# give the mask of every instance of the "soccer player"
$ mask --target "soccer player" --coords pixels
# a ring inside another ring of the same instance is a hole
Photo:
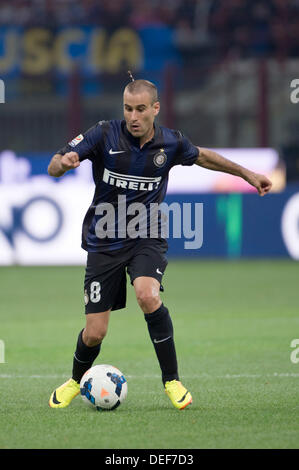
[[[80,381],[83,375],[92,365],[99,353],[107,330],[111,311],[124,308],[126,304],[126,269],[135,290],[137,301],[143,313],[161,370],[164,389],[176,409],[183,409],[192,403],[191,393],[180,383],[172,323],[168,309],[160,299],[161,281],[167,265],[167,241],[162,236],[130,237],[125,229],[132,218],[133,212],[123,210],[120,205],[124,203],[126,210],[135,203],[142,203],[147,210],[152,203],[161,203],[165,197],[169,171],[175,165],[197,165],[239,176],[255,187],[262,197],[269,192],[272,184],[269,179],[234,163],[211,150],[194,146],[181,132],[156,125],[154,121],[160,110],[157,89],[153,83],[145,80],[135,80],[131,77],[132,81],[124,88],[123,99],[124,120],[100,121],[85,133],[78,136],[53,156],[48,168],[49,176],[60,177],[70,170],[76,168],[86,159],[91,160],[95,185],[94,197],[84,219],[82,234],[82,248],[88,251],[84,285],[86,324],[79,334],[73,359],[72,378],[51,393],[49,404],[52,408],[65,408],[80,391]],[[104,214],[108,206],[116,210],[110,221]],[[101,236],[103,228],[108,226],[105,237]],[[151,218],[147,217],[146,222],[148,229]]]

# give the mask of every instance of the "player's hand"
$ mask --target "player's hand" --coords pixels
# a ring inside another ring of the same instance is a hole
[[[265,176],[260,174],[250,172],[247,179],[248,183],[249,183],[256,188],[260,196],[264,196],[266,194],[270,191],[272,186],[272,182]]]
[[[68,152],[61,157],[61,166],[63,171],[65,172],[69,170],[74,169],[80,166],[79,156],[78,153],[74,152]]]

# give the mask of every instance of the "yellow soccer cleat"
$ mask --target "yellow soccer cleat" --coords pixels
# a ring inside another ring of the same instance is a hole
[[[80,385],[76,381],[71,378],[66,382],[56,389],[51,395],[49,402],[49,406],[53,408],[62,408],[67,407],[70,403],[80,392]]]
[[[170,399],[172,403],[176,408],[181,410],[185,408],[190,404],[192,403],[192,396],[182,384],[180,381],[176,380],[172,380],[165,383],[165,392],[168,396]]]

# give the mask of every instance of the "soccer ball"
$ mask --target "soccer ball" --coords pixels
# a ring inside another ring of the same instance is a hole
[[[124,401],[127,395],[127,383],[125,378],[121,371],[113,366],[109,365],[95,365],[86,372],[83,376],[80,383],[80,391],[82,398],[85,403],[99,411],[106,410],[114,410]]]

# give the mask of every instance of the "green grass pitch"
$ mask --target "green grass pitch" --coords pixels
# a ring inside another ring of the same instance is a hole
[[[164,280],[165,292],[161,295],[173,318],[181,381],[190,389],[193,396],[193,405],[182,411],[174,409],[162,388],[159,368],[142,313],[137,305],[132,287],[128,284],[127,308],[112,313],[108,334],[96,363],[113,364],[123,372],[128,382],[128,398],[115,412],[101,413],[88,408],[78,396],[67,409],[53,410],[47,404],[52,390],[69,378],[77,334],[84,325],[83,300],[84,267],[1,267],[0,272],[0,338],[5,343],[5,363],[0,363],[0,448],[78,448],[123,449],[298,448],[299,438],[299,364],[291,361],[291,341],[299,336],[299,264],[288,260],[230,261],[170,261]]]

